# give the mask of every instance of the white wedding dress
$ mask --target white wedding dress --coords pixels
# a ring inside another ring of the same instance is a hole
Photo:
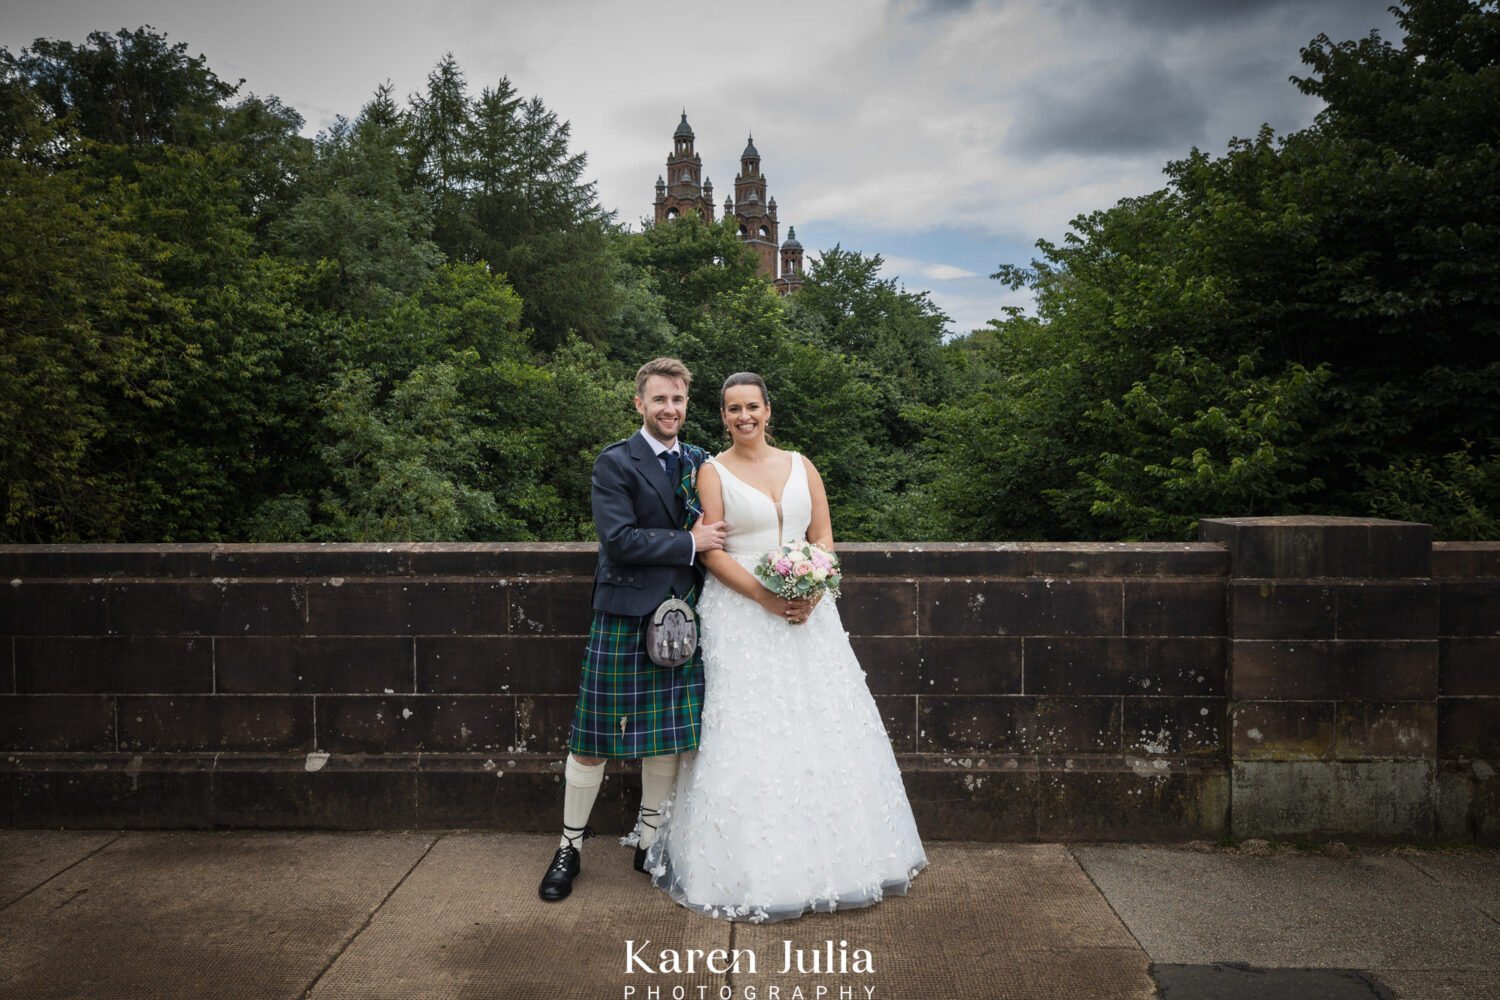
[[[714,917],[762,922],[873,904],[886,895],[903,894],[927,861],[888,737],[833,600],[823,599],[803,625],[789,625],[709,575],[699,603],[706,682],[699,750],[684,754],[665,820],[646,858],[654,883],[679,903]],[[795,453],[780,507],[718,463],[727,536],[724,550],[747,569],[783,542],[805,539],[812,512],[804,461]]]

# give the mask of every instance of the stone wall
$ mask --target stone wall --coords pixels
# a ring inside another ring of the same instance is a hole
[[[1489,763],[1500,756],[1500,544],[1432,543],[1426,526],[1326,517],[1205,521],[1202,542],[1181,544],[875,544],[842,546],[849,578],[840,608],[883,714],[925,836],[978,839],[1193,839],[1229,834],[1494,839],[1497,810]],[[547,831],[558,825],[561,765],[587,622],[592,545],[407,544],[403,545],[201,545],[0,547],[7,586],[0,611],[0,826],[471,827]],[[611,764],[595,825],[624,830],[633,812],[634,768]]]

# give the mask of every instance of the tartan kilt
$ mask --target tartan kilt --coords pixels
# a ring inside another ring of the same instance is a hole
[[[700,646],[691,660],[677,668],[656,666],[647,656],[645,638],[647,617],[621,616],[595,610],[582,667],[582,679],[568,743],[569,750],[582,757],[631,759],[695,751],[699,744],[704,687],[704,666]]]

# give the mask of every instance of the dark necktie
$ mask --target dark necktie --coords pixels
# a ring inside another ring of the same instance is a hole
[[[669,451],[662,454],[664,460],[666,473],[674,491],[679,487],[680,472],[679,455],[674,451]]]

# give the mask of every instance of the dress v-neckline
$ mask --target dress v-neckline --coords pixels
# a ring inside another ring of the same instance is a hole
[[[738,482],[765,498],[780,511],[785,495],[794,475],[798,458],[798,453],[790,453],[792,457],[787,476],[783,484],[782,493],[782,500],[776,500],[764,491],[754,486],[734,473],[725,463],[715,460],[715,464],[719,466]]]

